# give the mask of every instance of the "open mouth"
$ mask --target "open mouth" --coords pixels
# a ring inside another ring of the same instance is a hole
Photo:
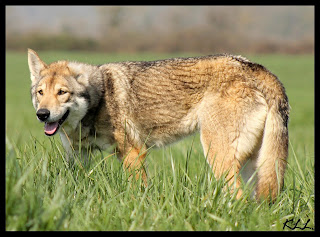
[[[69,110],[66,111],[66,112],[60,120],[56,122],[52,122],[50,123],[46,122],[44,126],[44,131],[47,136],[51,136],[55,134],[58,130],[60,126],[65,121],[69,114]]]

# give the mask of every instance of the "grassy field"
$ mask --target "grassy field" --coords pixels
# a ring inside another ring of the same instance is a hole
[[[162,149],[153,149],[147,156],[149,183],[148,188],[143,188],[140,181],[127,181],[128,174],[123,171],[120,162],[109,154],[112,150],[95,154],[88,165],[83,165],[78,159],[72,168],[64,161],[64,152],[58,136],[50,138],[44,136],[42,124],[37,121],[30,97],[30,80],[27,62],[27,53],[6,52],[6,59],[6,214],[6,230],[198,230],[288,230],[298,222],[297,226],[309,230],[314,229],[314,55],[289,56],[283,55],[261,55],[247,56],[252,60],[264,65],[278,76],[286,88],[291,108],[289,127],[290,142],[288,164],[283,191],[273,204],[246,199],[250,194],[250,188],[245,188],[245,196],[239,200],[223,189],[225,184],[224,179],[216,180],[206,162],[201,147],[198,133],[180,142]],[[77,52],[48,52],[38,52],[43,61],[50,62],[60,59],[76,60],[96,64],[114,61],[131,60],[151,60],[177,56],[194,56],[194,54],[164,55],[141,54],[137,55],[113,55]]]

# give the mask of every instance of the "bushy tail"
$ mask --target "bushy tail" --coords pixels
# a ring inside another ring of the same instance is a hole
[[[283,184],[283,179],[286,165],[286,161],[288,154],[288,129],[284,124],[283,119],[279,113],[276,108],[271,108],[267,116],[261,149],[260,150],[257,162],[258,173],[257,194],[258,198],[265,197],[265,198],[271,195],[271,199],[275,198],[279,192]]]
[[[270,197],[273,201],[281,189],[283,185],[284,174],[286,166],[286,161],[288,154],[288,128],[289,106],[288,100],[283,86],[276,76],[269,72],[265,68],[261,67],[261,71],[256,75],[260,77],[259,88],[265,96],[268,106],[268,112],[266,120],[262,143],[257,160],[258,180],[256,193],[258,198],[266,198]]]

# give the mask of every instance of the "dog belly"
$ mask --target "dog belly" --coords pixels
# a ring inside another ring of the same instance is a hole
[[[173,143],[182,139],[192,134],[197,131],[198,131],[199,127],[197,114],[193,110],[181,119],[173,120],[172,123],[163,123],[157,124],[145,132],[145,138],[147,146],[152,146],[161,147]]]

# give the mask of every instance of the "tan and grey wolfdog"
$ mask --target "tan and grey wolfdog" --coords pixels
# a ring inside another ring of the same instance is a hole
[[[225,175],[231,191],[237,191],[238,198],[242,195],[241,182],[249,180],[252,175],[256,177],[255,195],[258,200],[268,198],[275,199],[282,187],[288,152],[288,128],[289,106],[284,87],[277,77],[261,65],[251,62],[244,57],[225,54],[198,57],[180,58],[152,61],[108,63],[99,66],[67,61],[57,61],[48,65],[41,60],[35,51],[28,49],[28,61],[32,83],[31,90],[32,100],[38,120],[44,123],[44,133],[49,136],[59,133],[68,157],[72,157],[73,151],[78,151],[80,141],[82,150],[90,148],[106,149],[110,144],[116,144],[117,155],[123,162],[124,168],[130,170],[135,178],[141,178],[147,185],[147,175],[143,164],[148,149],[152,146],[160,147],[178,140],[199,130],[204,154],[217,179]]]

